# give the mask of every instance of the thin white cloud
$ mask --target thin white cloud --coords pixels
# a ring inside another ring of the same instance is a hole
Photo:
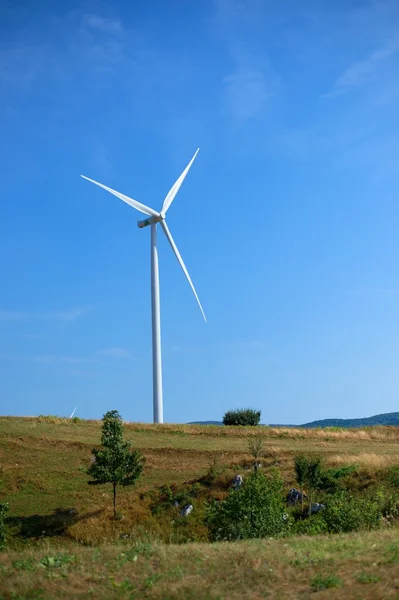
[[[90,311],[90,307],[77,307],[68,309],[56,311],[30,312],[26,311],[15,311],[3,309],[0,309],[0,321],[9,322],[27,320],[54,321],[73,321]]]
[[[121,359],[134,360],[134,358],[131,353],[127,348],[119,347],[110,347],[99,351],[99,354],[110,357],[117,358]]]
[[[85,14],[82,19],[82,26],[86,28],[104,33],[113,34],[118,34],[122,33],[123,29],[122,25],[120,20],[113,18],[107,18],[100,15],[94,14]]]
[[[332,91],[323,96],[326,97],[337,95],[348,91],[352,89],[361,87],[373,79],[379,72],[383,63],[397,54],[399,50],[399,38],[395,38],[388,43],[378,49],[365,59],[350,64],[340,76],[336,80]]]
[[[256,0],[214,0],[215,15],[213,21],[217,36],[222,40],[227,52],[234,64],[233,70],[222,79],[223,89],[228,112],[235,122],[241,123],[263,114],[266,108],[268,99],[274,95],[278,78],[264,49],[264,43],[259,30],[259,23],[263,17],[264,7],[262,3]]]
[[[239,121],[245,121],[261,113],[265,106],[267,99],[271,96],[265,76],[259,69],[250,66],[248,67],[239,67],[231,74],[224,78],[224,83],[228,102],[232,116]]]

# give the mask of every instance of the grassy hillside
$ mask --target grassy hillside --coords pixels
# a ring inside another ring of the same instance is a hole
[[[191,599],[195,600],[216,599],[284,599],[301,598],[372,599],[399,598],[399,544],[397,531],[379,531],[372,533],[313,538],[304,537],[288,540],[257,540],[237,543],[197,544],[174,546],[144,543],[107,545],[99,548],[73,547],[61,550],[50,546],[27,549],[0,557],[0,598],[8,599],[47,598],[88,598],[103,599],[124,598]]]
[[[174,490],[197,489],[198,481],[212,471],[218,474],[213,485],[205,492],[212,497],[223,497],[237,471],[245,475],[244,466],[250,463],[247,440],[255,435],[262,435],[265,452],[263,467],[276,466],[281,470],[287,488],[294,485],[293,458],[299,452],[322,455],[328,465],[358,465],[357,476],[350,484],[364,490],[383,479],[390,467],[399,463],[399,428],[380,427],[362,430],[244,428],[192,425],[165,425],[125,424],[125,437],[141,450],[146,459],[144,474],[135,488],[118,490],[118,506],[124,517],[118,521],[112,521],[111,486],[89,487],[85,471],[90,463],[91,448],[100,443],[100,421],[75,422],[65,419],[39,417],[35,418],[0,418],[0,456],[2,495],[9,503],[9,553],[0,557],[0,598],[67,597],[91,596],[97,598],[123,597],[196,598],[264,597],[266,585],[270,597],[293,597],[293,585],[297,594],[306,597],[311,590],[324,585],[338,585],[329,591],[343,598],[364,598],[364,589],[375,591],[374,597],[395,597],[399,590],[397,577],[399,552],[397,529],[377,531],[373,533],[321,538],[291,538],[286,540],[221,544],[170,545],[170,542],[207,541],[207,530],[201,523],[203,504],[201,496],[193,499],[194,511],[189,520],[178,519],[176,509],[156,510],[162,501],[162,485]],[[335,569],[340,582],[332,579]]]

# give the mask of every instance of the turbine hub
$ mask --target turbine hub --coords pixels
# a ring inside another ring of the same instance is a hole
[[[151,216],[141,221],[138,221],[137,224],[139,228],[143,228],[147,226],[155,224],[163,220],[163,218],[160,214],[159,216]]]

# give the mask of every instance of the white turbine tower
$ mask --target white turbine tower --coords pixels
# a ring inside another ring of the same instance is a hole
[[[192,159],[169,191],[164,200],[162,207],[159,212],[123,194],[87,177],[80,175],[85,179],[101,187],[149,217],[138,222],[139,229],[151,225],[151,293],[152,315],[152,341],[153,363],[153,405],[154,423],[163,423],[163,400],[162,377],[161,348],[160,307],[159,272],[157,242],[157,224],[160,224],[185,275],[196,299],[205,321],[206,317],[190,276],[166,223],[166,214],[198,153],[198,148]]]

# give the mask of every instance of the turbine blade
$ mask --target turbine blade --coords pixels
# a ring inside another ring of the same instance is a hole
[[[160,214],[165,217],[167,211],[173,201],[185,178],[187,174],[199,151],[199,147],[193,157],[185,169],[180,176],[173,185],[164,200],[161,210]]]
[[[181,267],[187,279],[196,299],[202,314],[204,318],[205,322],[207,322],[207,320],[203,309],[198,296],[195,289],[189,274],[177,247],[166,223],[163,219],[160,223],[164,232]]]
[[[85,176],[81,175],[81,177],[104,189],[119,198],[123,201],[139,211],[149,216],[158,217],[160,215],[156,211],[149,207],[125,195],[102,184]]]

